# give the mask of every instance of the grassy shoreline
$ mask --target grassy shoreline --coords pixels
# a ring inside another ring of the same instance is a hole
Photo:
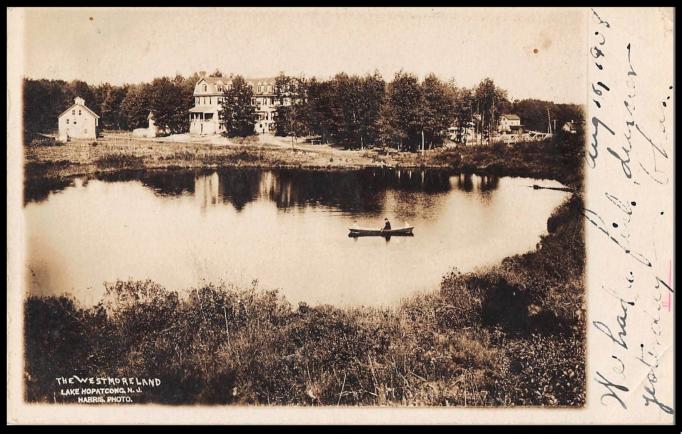
[[[347,170],[377,167],[450,169],[458,172],[484,175],[513,176],[552,179],[580,189],[582,182],[581,158],[576,153],[576,138],[566,137],[554,141],[523,143],[510,147],[498,146],[463,147],[451,149],[441,148],[428,150],[423,154],[383,149],[358,151],[354,150],[343,150],[325,145],[312,145],[297,143],[293,147],[283,146],[281,140],[275,144],[251,138],[228,144],[194,143],[171,143],[115,136],[111,138],[90,142],[83,141],[61,146],[31,146],[25,148],[25,177],[28,181],[62,179],[68,177],[126,170],[197,169],[232,167],[276,168],[293,168],[315,170]]]
[[[442,278],[441,289],[406,300],[396,307],[340,309],[332,306],[292,305],[274,291],[212,283],[192,290],[186,300],[152,282],[117,282],[108,284],[106,297],[95,307],[83,307],[67,297],[28,298],[25,303],[26,399],[31,402],[62,402],[54,379],[60,375],[161,377],[162,386],[134,400],[170,404],[207,404],[511,406],[516,405],[581,406],[585,403],[583,274],[585,258],[580,194],[574,194],[548,218],[548,230],[535,251],[507,258],[500,264],[478,272],[462,274],[454,270]]]

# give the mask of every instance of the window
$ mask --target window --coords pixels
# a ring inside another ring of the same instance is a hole
[[[209,105],[212,104],[212,97],[209,97]]]
[[[77,123],[75,119],[73,123],[75,126]]]
[[[75,109],[72,110],[72,115],[75,115]]]
[[[67,117],[66,122],[67,126],[70,122],[70,121]]]
[[[80,108],[78,111],[78,115],[81,116],[82,114]]]
[[[208,85],[204,84],[204,91],[207,91],[207,86]]]

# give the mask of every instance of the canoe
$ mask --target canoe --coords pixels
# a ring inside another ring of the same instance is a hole
[[[414,227],[406,227],[402,228],[387,230],[366,229],[360,228],[349,228],[350,233],[349,234],[350,237],[368,236],[413,236],[413,231]]]

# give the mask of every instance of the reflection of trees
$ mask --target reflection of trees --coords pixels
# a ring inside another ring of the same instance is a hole
[[[492,175],[481,176],[462,173],[457,176],[457,188],[462,191],[471,192],[476,188],[481,194],[487,194],[497,189],[499,182],[499,177]]]
[[[263,179],[269,181],[262,191],[281,208],[288,208],[294,206],[323,206],[336,208],[345,212],[380,213],[384,207],[386,191],[411,192],[421,191],[430,193],[448,191],[450,187],[448,174],[442,171],[428,171],[422,170],[400,171],[381,169],[366,169],[368,170],[335,172],[284,170],[275,172],[272,176]]]
[[[106,182],[116,182],[139,181],[145,186],[149,188],[159,195],[164,196],[170,196],[179,195],[185,193],[194,193],[194,184],[195,172],[184,170],[154,170],[152,171],[138,170],[128,171],[96,174],[95,178]]]
[[[247,203],[260,197],[268,198],[280,209],[308,206],[319,206],[335,208],[345,212],[380,214],[384,206],[386,191],[392,189],[401,192],[413,192],[420,191],[429,193],[449,191],[450,187],[448,174],[444,171],[406,170],[399,171],[379,169],[371,169],[355,171],[312,171],[287,169],[263,171],[256,169],[242,169],[232,168],[218,170],[220,199],[232,203],[238,210],[242,209]],[[206,189],[197,187],[197,191]]]
[[[24,206],[30,202],[41,202],[47,199],[49,194],[61,191],[68,187],[72,186],[74,183],[74,178],[26,178],[24,184]]]
[[[194,193],[195,189],[195,176],[194,172],[188,171],[166,171],[162,172],[151,172],[141,179],[142,183],[153,190],[158,194],[163,195],[180,195],[184,193]]]
[[[457,188],[462,191],[469,192],[473,191],[473,186],[472,175],[470,174],[461,174],[458,176],[457,183]]]
[[[499,177],[492,175],[488,176],[482,176],[480,183],[480,192],[489,192],[497,189],[499,182]]]
[[[260,169],[227,169],[218,171],[219,187],[219,195],[223,202],[229,202],[234,206],[236,210],[241,211],[246,204],[258,198],[259,196],[261,178],[263,173]]]
[[[450,174],[445,171],[439,170],[409,169],[401,169],[403,170],[390,171],[388,175],[397,180],[392,187],[398,190],[407,191],[421,191],[429,193],[445,192],[449,191],[451,187],[450,182]]]
[[[412,215],[408,208],[418,206],[430,207],[435,199],[429,194],[423,195],[410,193],[438,193],[450,191],[450,173],[440,170],[402,169],[370,169],[351,171],[315,171],[288,169],[274,170],[264,170],[253,168],[226,168],[217,170],[137,170],[95,174],[92,178],[107,182],[119,182],[138,181],[159,195],[170,196],[194,194],[204,207],[219,203],[229,202],[239,211],[249,202],[262,198],[270,199],[281,209],[309,206],[330,207],[344,212],[376,214],[381,213],[386,205],[387,192],[393,191],[397,194],[390,196],[398,202],[393,205],[405,210],[405,215]],[[37,201],[45,199],[50,192],[61,190],[73,184],[73,180],[32,180],[25,183],[25,196],[28,201]]]
[[[322,206],[338,208],[343,211],[354,212],[379,212],[383,205],[383,194],[384,190],[377,182],[375,177],[366,172],[339,172],[278,170],[271,179],[270,185],[264,188],[270,200],[274,201],[278,208],[285,209],[298,206]]]

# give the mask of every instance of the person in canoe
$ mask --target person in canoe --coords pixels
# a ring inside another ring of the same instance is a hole
[[[383,226],[382,231],[390,231],[391,229],[391,225],[387,217],[386,219],[385,217],[384,222],[384,228]]]

